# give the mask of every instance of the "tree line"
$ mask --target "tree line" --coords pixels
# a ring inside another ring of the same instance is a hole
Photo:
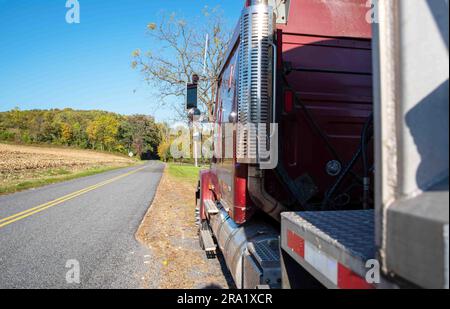
[[[41,143],[69,146],[85,149],[91,149],[128,154],[130,152],[142,158],[158,158],[158,146],[164,141],[167,134],[167,124],[157,123],[153,117],[146,115],[122,115],[106,111],[94,110],[53,109],[49,110],[21,110],[17,108],[6,112],[0,112],[0,141],[8,141],[28,144]]]

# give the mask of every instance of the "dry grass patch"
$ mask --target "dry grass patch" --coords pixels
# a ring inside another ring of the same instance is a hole
[[[160,288],[179,288],[183,289],[200,288],[229,288],[229,278],[223,272],[218,259],[207,259],[204,252],[199,247],[194,214],[195,206],[195,195],[196,181],[192,179],[193,167],[169,165],[166,169],[159,185],[155,198],[136,235],[139,240],[152,250],[155,265],[151,265],[146,280],[145,287]],[[187,178],[179,177],[186,172]],[[182,171],[179,169],[187,169]]]

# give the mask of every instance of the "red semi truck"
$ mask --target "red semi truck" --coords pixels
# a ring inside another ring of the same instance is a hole
[[[442,78],[434,109],[424,109],[408,118],[421,103],[413,92],[417,84],[433,95],[434,85],[426,86],[432,73],[408,72],[410,66],[425,66],[432,55],[409,49],[401,38],[409,37],[429,45],[436,57],[444,57],[437,39],[423,33],[438,23],[445,36],[445,17],[448,27],[448,15],[431,14],[442,9],[420,0],[431,13],[427,14],[421,6],[406,6],[404,1],[386,1],[374,6],[365,0],[247,0],[222,66],[214,111],[215,130],[213,144],[214,152],[211,167],[201,172],[196,196],[200,244],[209,255],[220,249],[237,288],[312,288],[448,287],[448,69],[433,70]],[[417,124],[423,144],[432,134],[440,146],[430,146],[443,155],[422,152],[413,131]],[[409,14],[424,15],[416,31],[403,23]],[[420,162],[429,162],[427,172],[420,173]],[[418,146],[410,149],[408,131]],[[447,126],[440,132],[433,121]],[[415,57],[421,64],[407,63]],[[417,149],[421,156],[418,160],[414,153]]]

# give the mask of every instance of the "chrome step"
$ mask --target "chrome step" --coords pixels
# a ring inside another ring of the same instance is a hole
[[[206,212],[209,214],[214,215],[218,213],[219,211],[215,202],[211,200],[206,200],[204,201]]]
[[[208,253],[216,253],[216,245],[209,230],[201,229],[200,232],[200,237],[202,244],[203,250]]]

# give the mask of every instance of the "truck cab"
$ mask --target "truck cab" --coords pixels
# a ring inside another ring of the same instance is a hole
[[[438,216],[423,218],[417,209],[417,216],[392,219],[384,210],[389,209],[381,188],[386,184],[388,160],[384,142],[390,137],[382,130],[396,122],[382,104],[381,86],[387,77],[383,41],[389,34],[380,30],[380,25],[369,20],[371,10],[376,9],[365,0],[338,1],[296,0],[247,0],[245,4],[221,68],[214,111],[214,149],[211,167],[200,173],[197,197],[200,226],[199,233],[202,247],[210,254],[220,249],[238,288],[272,287],[290,287],[368,288],[402,286],[419,286],[448,285],[448,264],[441,259],[448,250],[448,160],[433,163],[438,166],[433,177],[442,177],[443,190],[433,209]],[[441,262],[436,270],[441,279],[424,279],[428,274],[412,278],[409,269],[395,270],[392,254],[399,258],[407,253],[396,247],[392,247],[393,238],[400,247],[406,240],[397,238],[399,226],[406,226],[414,220],[417,229],[427,225],[426,239],[435,239],[432,229],[441,230],[439,250],[436,254]],[[381,5],[387,16],[392,10],[404,8],[387,8]],[[422,114],[421,123],[430,121],[428,114]],[[448,101],[448,74],[447,70],[447,94]],[[395,147],[402,147],[399,140]],[[449,108],[441,104],[440,109]]]

